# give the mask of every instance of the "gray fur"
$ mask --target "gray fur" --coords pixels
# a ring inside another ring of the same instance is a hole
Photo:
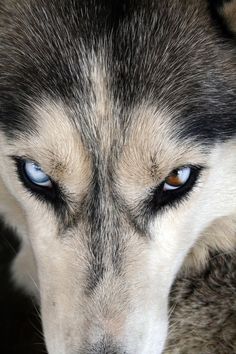
[[[46,342],[50,354],[99,353],[155,354],[163,351],[167,328],[167,306],[169,290],[181,266],[182,270],[171,293],[170,304],[172,311],[166,353],[196,354],[233,353],[235,349],[235,258],[232,254],[235,250],[236,173],[235,169],[236,103],[236,70],[234,41],[204,0],[121,1],[69,0],[13,0],[0,2],[0,198],[0,211],[7,223],[17,228],[22,240],[22,248],[13,265],[13,275],[17,283],[30,289],[27,279],[30,264],[30,275],[37,287],[36,296],[40,298]],[[164,192],[165,182],[172,171],[189,165],[195,172],[191,188],[181,195]],[[53,181],[54,193],[34,187],[26,177],[22,160],[36,161]],[[209,257],[218,252],[228,255]],[[227,297],[227,303],[222,301],[223,296]]]

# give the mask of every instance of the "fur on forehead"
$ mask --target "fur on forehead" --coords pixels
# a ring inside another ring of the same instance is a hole
[[[57,181],[61,181],[71,188],[69,189],[75,192],[87,190],[92,178],[91,159],[81,140],[81,135],[74,124],[72,119],[69,119],[71,112],[68,107],[60,102],[55,103],[53,100],[46,99],[42,99],[40,104],[34,104],[29,113],[33,117],[35,125],[34,129],[30,134],[18,133],[17,138],[13,140],[11,144],[12,154],[21,156],[25,158],[31,159],[41,165],[45,172]]]
[[[127,110],[136,106],[143,100],[150,101],[160,109],[164,106],[170,107],[178,116],[183,129],[183,139],[188,136],[211,142],[232,137],[236,131],[235,111],[236,93],[234,62],[231,51],[225,42],[223,45],[211,22],[205,1],[143,1],[111,2],[90,0],[79,2],[68,0],[53,1],[40,0],[36,2],[21,0],[10,10],[3,9],[0,13],[0,67],[4,70],[0,71],[0,93],[2,104],[0,110],[0,124],[8,134],[12,134],[16,129],[24,131],[32,128],[33,120],[22,112],[35,98],[43,94],[63,99],[71,105],[77,105],[84,114],[84,129],[89,134],[93,123],[94,133],[90,140],[91,144],[96,136],[97,122],[105,127],[116,122],[111,117],[118,105],[122,107],[117,112],[117,121],[124,125],[127,123]],[[109,151],[111,137],[102,135],[103,149]],[[120,10],[117,15],[117,6]]]
[[[188,134],[197,135],[197,127],[201,126],[201,135],[206,135],[209,140],[224,135],[228,136],[236,130],[234,120],[229,121],[227,117],[235,113],[235,83],[231,52],[226,44],[222,45],[212,25],[205,1],[182,1],[178,0],[110,2],[89,0],[80,2],[69,0],[52,1],[41,0],[37,1],[19,0],[11,10],[0,10],[0,65],[2,69],[0,75],[0,89],[4,109],[0,114],[0,120],[8,133],[18,129],[26,130],[30,123],[30,119],[19,117],[21,107],[27,106],[29,97],[34,100],[39,95],[45,92],[74,101],[75,97],[79,102],[90,104],[91,90],[106,89],[125,107],[134,105],[144,98],[152,100],[160,104],[166,104],[176,109],[185,111]],[[96,81],[98,63],[91,58],[92,50],[99,57],[101,51],[110,79],[109,85],[102,65],[100,65],[99,75],[103,74],[103,80]],[[102,107],[106,106],[106,114],[111,111],[107,103],[103,102]],[[205,122],[206,115],[211,118]],[[191,120],[191,112],[195,114]]]
[[[171,111],[167,109],[157,110],[155,106],[143,104],[134,109],[130,116],[131,121],[119,161],[117,172],[118,179],[116,184],[120,187],[124,194],[132,199],[137,198],[139,193],[141,196],[146,188],[155,187],[165,179],[172,170],[188,165],[205,165],[208,151],[207,147],[201,144],[194,142],[191,138],[181,139],[179,137],[182,129],[181,125],[176,122],[172,115]]]
[[[171,111],[167,109],[159,110],[151,104],[143,103],[133,109],[128,113],[130,122],[127,129],[122,131],[122,126],[106,123],[104,119],[104,114],[97,114],[95,120],[87,114],[87,120],[92,120],[91,124],[88,124],[84,132],[83,123],[73,117],[77,114],[64,103],[42,98],[41,104],[34,104],[30,113],[34,118],[36,124],[34,133],[25,135],[22,133],[18,135],[15,145],[19,155],[28,157],[38,162],[47,173],[56,180],[62,181],[72,187],[79,183],[81,189],[87,189],[93,177],[93,162],[92,157],[94,153],[100,154],[99,158],[104,165],[108,156],[110,157],[109,161],[118,178],[120,184],[129,188],[133,184],[137,195],[137,185],[142,193],[142,188],[155,186],[174,169],[186,165],[205,165],[208,148],[189,139],[179,139],[182,127],[172,116]],[[109,107],[113,104],[99,92],[97,99],[98,111],[106,112],[106,103]],[[100,138],[97,142],[97,151],[93,151],[88,141],[93,135],[94,129]],[[117,143],[119,154],[113,156],[112,151]],[[108,119],[113,120],[112,114]],[[105,96],[106,91],[102,91]]]

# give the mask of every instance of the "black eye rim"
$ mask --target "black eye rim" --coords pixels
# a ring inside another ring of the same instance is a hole
[[[41,186],[34,183],[30,180],[26,173],[25,169],[25,165],[27,161],[31,161],[37,165],[39,164],[35,161],[31,159],[26,157],[12,156],[12,158],[15,163],[17,172],[20,180],[26,189],[30,191],[33,194],[38,196],[39,197],[52,200],[58,198],[56,197],[60,195],[60,189],[56,182],[49,176],[48,175],[49,180],[50,178],[51,186]]]
[[[26,190],[28,192],[29,196],[37,200],[48,207],[52,208],[60,220],[65,220],[61,225],[69,225],[71,221],[69,216],[70,214],[70,209],[68,205],[68,197],[62,186],[57,183],[49,176],[52,185],[50,187],[46,186],[40,186],[33,183],[27,176],[24,168],[26,161],[31,161],[38,164],[35,160],[29,157],[25,156],[9,156],[13,161],[15,165],[15,169],[18,176],[19,180]]]
[[[164,184],[166,183],[166,179],[155,188],[150,191],[149,195],[139,208],[139,214],[143,216],[147,215],[154,216],[163,209],[174,206],[186,198],[196,184],[202,171],[206,167],[199,165],[193,165],[189,164],[174,169],[173,171],[179,170],[187,167],[191,169],[190,176],[188,180],[183,185],[178,188],[169,190],[164,190]],[[35,160],[27,157],[11,156],[15,164],[19,179],[25,188],[35,197],[36,197],[43,202],[47,201],[51,203],[55,206],[67,206],[67,198],[60,186],[48,175],[52,186],[41,186],[33,183],[28,177],[25,171],[25,164],[28,160],[38,164]]]
[[[149,198],[149,204],[151,207],[152,214],[156,214],[160,210],[167,207],[171,207],[185,198],[191,191],[196,184],[202,171],[205,167],[198,165],[185,165],[178,168],[174,169],[175,171],[181,169],[182,169],[187,167],[191,169],[190,175],[187,181],[183,185],[178,188],[169,190],[164,190],[164,186],[166,182],[165,180],[157,187],[151,191],[151,203]]]

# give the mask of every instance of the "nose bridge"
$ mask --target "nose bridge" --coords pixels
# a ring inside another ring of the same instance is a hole
[[[127,216],[123,210],[120,201],[116,201],[115,194],[110,186],[98,182],[91,191],[88,201],[86,215],[84,215],[86,227],[84,228],[89,260],[86,264],[86,276],[84,300],[80,300],[83,308],[83,328],[81,331],[80,345],[83,347],[79,349],[79,353],[84,354],[106,354],[124,354],[130,350],[131,345],[127,346],[126,342],[130,327],[130,321],[138,316],[140,308],[143,304],[142,300],[148,294],[146,290],[147,278],[143,273],[143,268],[145,267],[146,243],[129,221]],[[132,334],[138,341],[139,335],[142,331],[137,322],[134,327],[132,326],[133,333]],[[131,307],[134,315],[130,314]],[[111,337],[111,341],[106,339]],[[140,323],[145,322],[141,319]]]
[[[87,311],[86,318],[86,327],[92,335],[96,341],[100,341],[101,335],[109,336],[113,339],[120,335],[120,331],[124,324],[126,302],[125,283],[123,277],[122,271],[125,254],[124,255],[125,242],[124,235],[126,231],[124,225],[124,216],[122,215],[114,197],[111,185],[105,184],[107,181],[103,181],[95,184],[91,195],[89,209],[89,214],[87,214],[87,226],[88,228],[86,237],[88,244],[89,255],[90,259],[88,263],[87,273],[86,296]],[[83,353],[124,353],[111,341],[104,340],[91,346],[91,342],[88,338],[90,346]]]
[[[119,208],[114,196],[111,183],[109,183],[108,178],[104,178],[100,175],[94,184],[89,200],[89,204],[87,208],[87,223],[88,227],[87,236],[88,247],[90,255],[90,266],[88,278],[88,288],[91,293],[104,277],[106,271],[112,272],[118,274],[120,270],[122,262],[122,249],[124,245],[124,227],[122,227],[122,216]]]

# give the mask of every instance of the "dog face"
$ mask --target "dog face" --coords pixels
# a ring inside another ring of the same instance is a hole
[[[9,223],[16,225],[24,241],[32,247],[37,267],[38,285],[46,343],[50,354],[102,353],[157,354],[163,351],[168,325],[168,297],[171,285],[187,254],[204,230],[217,219],[233,214],[236,207],[235,101],[235,66],[230,45],[224,44],[212,23],[206,5],[200,1],[152,1],[122,2],[90,1],[48,1],[40,0],[1,5],[0,52],[0,108],[0,178],[1,212]]]

